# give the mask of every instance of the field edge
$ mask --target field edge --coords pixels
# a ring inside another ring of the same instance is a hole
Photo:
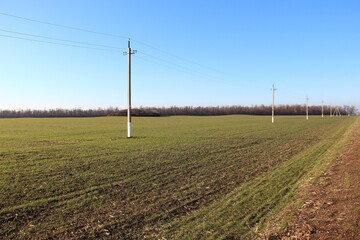
[[[351,133],[359,119],[359,117],[345,126],[341,127],[325,139],[319,142],[312,147],[301,152],[290,159],[274,170],[252,181],[241,186],[218,201],[207,207],[199,210],[190,216],[186,216],[176,220],[166,226],[162,234],[164,239],[252,239],[256,238],[261,239],[267,239],[265,237],[270,225],[268,222],[272,220],[287,208],[298,192],[299,188],[313,181],[325,171],[341,152],[349,139]],[[283,221],[278,222],[277,227],[282,226],[286,221],[290,221],[291,217],[285,217]],[[242,212],[238,212],[241,208]],[[233,214],[237,212],[240,214]]]
[[[358,116],[357,118],[348,129],[344,134],[340,141],[334,145],[334,149],[330,149],[329,156],[324,157],[325,162],[320,162],[319,166],[313,169],[313,171],[309,172],[309,176],[300,181],[297,189],[293,198],[289,199],[288,203],[281,209],[271,217],[267,223],[262,225],[257,240],[278,239],[277,235],[278,235],[285,231],[289,223],[293,221],[296,213],[300,207],[304,204],[309,193],[310,186],[319,182],[322,175],[330,168],[337,158],[339,158],[342,153],[349,142],[353,134],[356,127],[360,127],[360,119]]]

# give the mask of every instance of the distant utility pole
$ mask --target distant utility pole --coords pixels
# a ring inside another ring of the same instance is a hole
[[[332,114],[332,106],[330,104],[330,117],[334,116]]]
[[[350,107],[348,106],[346,106],[344,110],[345,110],[348,116],[350,116]]]
[[[137,51],[135,50],[131,51],[130,42],[130,38],[128,41],[128,50],[127,52],[123,52],[123,55],[128,55],[128,100],[127,119],[127,137],[130,138],[132,137],[132,132],[131,113],[131,55],[136,53]]]
[[[307,95],[306,100],[306,120],[308,120],[308,101],[309,99]]]
[[[324,101],[322,99],[322,119],[324,116]]]
[[[275,91],[278,90],[274,88],[274,83],[271,90],[272,90],[272,123],[274,123],[274,109],[275,111],[274,99]]]
[[[335,116],[341,116],[341,113],[339,107],[336,107],[333,114]]]

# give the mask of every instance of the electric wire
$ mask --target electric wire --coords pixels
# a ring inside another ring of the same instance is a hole
[[[49,37],[41,35],[30,34],[21,32],[13,31],[2,29],[0,29],[0,31],[28,36],[47,39],[52,40],[68,42],[72,43],[83,44],[92,46],[96,46],[110,48],[118,50],[123,50],[127,48],[120,48],[112,46],[96,44],[76,41],[57,38]],[[172,65],[178,68],[177,70],[188,74],[192,72],[192,73],[196,73],[197,76],[206,79],[210,80],[211,78],[208,76],[204,75],[200,72],[196,71],[194,71],[181,65],[173,63],[158,57],[140,51],[137,52],[146,56],[150,57],[167,64]],[[110,51],[107,49],[97,48],[80,46],[78,45],[60,43],[45,41],[26,38],[6,35],[2,35],[0,34],[1,37],[13,38],[17,39],[30,41],[43,43],[60,45],[67,46],[85,48],[97,50]]]
[[[2,29],[0,29],[0,31],[4,32],[17,34],[21,35],[34,37],[47,39],[52,40],[67,42],[73,43],[86,45],[93,46],[102,47],[119,50],[124,50],[127,48],[122,48],[113,46],[97,44],[92,43],[82,42],[70,40],[63,39],[50,37],[45,36],[41,35],[37,35],[25,33],[13,31]]]
[[[127,37],[115,34],[96,31],[91,30],[72,26],[60,24],[53,23],[34,19],[20,16],[17,15],[0,12],[0,15],[19,19],[33,22],[43,24],[74,30],[90,33],[95,34],[113,37],[125,39],[130,39],[130,37]],[[187,59],[176,55],[167,51],[163,50],[159,48],[144,42],[131,38],[131,40],[138,43],[168,55],[190,63],[195,64],[203,68],[204,68],[215,71],[219,71],[212,68],[203,65],[193,61]],[[226,73],[220,71],[223,74],[228,74]]]
[[[138,59],[151,63],[157,64],[168,68],[171,69],[187,74],[191,74],[187,71],[179,68],[175,68],[175,66],[171,65],[171,66],[166,64],[160,63],[162,62],[155,61],[151,59],[145,58],[140,56],[136,56],[133,58]]]
[[[65,25],[53,23],[45,21],[42,21],[24,17],[19,16],[11,14],[0,12],[0,15],[24,20],[38,23],[43,24],[59,27],[68,29],[80,31],[89,33],[107,36],[125,39],[127,39],[130,37],[127,37],[115,34],[107,33],[96,31],[91,30],[82,28]]]
[[[152,55],[141,51],[139,51],[137,52],[146,56],[150,57],[162,62],[166,63],[170,65],[174,65],[175,66],[183,69],[189,71],[199,74],[206,76],[206,74],[204,74],[198,71],[193,70],[184,66],[174,63],[158,57]],[[209,77],[208,75],[207,77]]]
[[[237,82],[227,79],[222,79],[214,78],[210,76],[202,75],[201,73],[192,71],[193,70],[188,69],[164,60],[162,58],[161,60],[148,54],[143,54],[148,57],[154,57],[151,59],[146,58],[135,55],[135,58],[137,58],[147,62],[154,63],[168,68],[173,69],[186,74],[191,75],[195,77],[210,81],[219,83],[220,82],[229,86],[239,85],[239,82]],[[250,88],[254,88],[252,87],[250,86]]]
[[[154,59],[158,62],[154,62],[165,66],[167,65],[161,64],[159,62],[163,63],[177,67],[178,69],[175,70],[183,70],[181,71],[187,73],[191,73],[195,76],[212,81],[221,82],[228,84],[234,84],[239,85],[239,82],[237,82],[230,80],[226,78],[219,79],[202,73],[203,72],[196,71],[178,64],[176,64],[174,63],[163,59],[141,51],[139,51],[137,52],[146,56]],[[264,89],[263,87],[248,86],[248,87],[255,88],[260,89],[258,88]]]
[[[161,52],[172,57],[177,58],[181,60],[185,61],[189,63],[195,64],[201,67],[206,68],[211,70],[215,70],[211,68],[203,65],[201,64],[187,59],[174,54],[159,48],[144,42],[132,38],[131,40],[135,42],[143,45],[153,49],[157,51]]]
[[[200,74],[192,72],[192,71],[167,62],[161,61],[157,59],[150,59],[139,56],[135,56],[135,58],[137,58],[147,62],[154,63],[180,72],[200,78],[205,79],[210,81],[214,81],[215,80],[206,76],[204,76]],[[217,81],[218,83],[218,80]]]
[[[109,49],[98,48],[82,46],[75,45],[71,44],[59,43],[52,42],[40,40],[31,39],[19,37],[4,35],[0,35],[2,37],[12,38],[17,39],[30,41],[51,44],[58,45],[75,47],[80,48],[113,52],[120,52],[110,49],[125,49],[125,48],[89,43],[62,39],[30,34],[23,33],[1,29],[0,30],[1,31],[29,36],[42,38],[46,39],[66,42],[80,44],[84,45],[104,47]],[[89,33],[111,37],[119,38],[124,39],[130,39],[129,37],[119,35],[115,34],[96,31],[91,30],[67,25],[53,23],[20,16],[6,13],[0,11],[0,15],[32,22],[53,26],[68,29]],[[133,41],[137,43],[148,47],[159,52],[163,53],[167,55],[190,63],[195,64],[203,68],[209,69],[215,71],[220,72],[223,74],[225,73],[214,69],[195,62],[179,56],[144,42],[131,38],[132,42]],[[203,74],[199,72],[191,70],[178,64],[173,63],[146,53],[137,51],[140,53],[147,56],[155,59],[162,62],[181,68],[183,72],[190,71],[195,72],[198,74]],[[259,88],[263,89],[263,87],[257,86],[250,86],[253,88]],[[300,95],[298,92],[296,95]],[[228,75],[227,73],[224,74]]]
[[[137,52],[156,61],[151,61],[151,62],[164,66],[168,67],[172,66],[173,68],[174,69],[179,71],[185,73],[208,80],[214,82],[219,82],[224,83],[231,86],[238,85],[236,86],[241,86],[258,90],[268,90],[262,86],[254,85],[250,85],[246,83],[242,82],[238,82],[221,77],[223,79],[215,78],[212,76],[206,75],[198,71],[195,71],[189,68],[187,68],[181,65],[177,64],[171,62],[144,52],[140,51]],[[141,57],[137,56],[135,57],[139,58]],[[148,63],[150,60],[147,59]]]
[[[63,43],[58,43],[46,41],[34,39],[25,38],[13,36],[5,35],[0,34],[0,37],[3,37],[17,39],[29,41],[36,42],[51,44],[56,45],[69,46],[74,47],[87,49],[98,50],[110,52],[121,52],[119,51],[108,49],[97,48],[91,47],[81,46],[69,44]]]

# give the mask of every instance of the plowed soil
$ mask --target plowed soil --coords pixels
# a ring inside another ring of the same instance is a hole
[[[319,180],[309,186],[308,194],[304,203],[296,212],[295,217],[288,226],[285,232],[274,235],[268,239],[284,239],[288,240],[303,239],[329,239],[333,240],[340,239],[345,240],[360,239],[360,121],[357,121],[356,125],[348,143],[340,156],[334,161],[329,169],[321,176]]]

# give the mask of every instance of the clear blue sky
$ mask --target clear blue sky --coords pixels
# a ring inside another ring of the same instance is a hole
[[[276,94],[276,104],[304,103],[307,94],[310,104],[321,104],[322,98],[327,104],[340,105],[355,105],[360,109],[360,1],[305,0],[283,1],[221,1],[215,0],[199,1],[131,0],[127,1],[61,0],[2,0],[0,4],[0,12],[37,20],[119,35],[133,38],[132,47],[140,52],[133,56],[133,106],[236,105],[271,104],[271,87],[273,83],[278,90]],[[114,106],[126,107],[127,58],[121,52],[111,52],[34,42],[0,36],[0,109],[14,109],[71,108],[75,107],[90,108]],[[61,43],[57,41],[10,33],[3,30],[75,41],[127,48],[127,39],[87,33],[0,15],[0,35],[12,36]]]

